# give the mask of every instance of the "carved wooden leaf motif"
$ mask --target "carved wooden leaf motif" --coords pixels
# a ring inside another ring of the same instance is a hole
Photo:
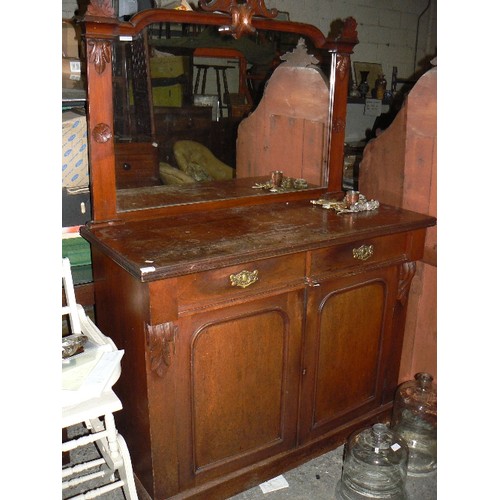
[[[336,68],[338,73],[341,80],[345,80],[344,79],[347,73],[347,70],[349,66],[349,59],[346,55],[342,54],[338,54],[337,57],[337,63]]]
[[[411,283],[416,271],[416,262],[406,262],[401,265],[399,269],[399,276],[398,293],[397,298],[399,302],[403,305],[405,305],[408,298]]]
[[[149,350],[151,370],[161,377],[165,374],[171,362],[171,357],[175,352],[175,343],[177,335],[177,326],[170,322],[157,325],[147,325],[147,341]]]
[[[115,12],[112,4],[112,0],[91,0],[91,1],[87,8],[86,15],[100,17],[115,17]]]
[[[111,42],[108,40],[93,40],[91,39],[87,41],[87,47],[88,59],[89,63],[94,64],[96,70],[98,74],[102,74],[106,67],[106,64],[111,62]]]

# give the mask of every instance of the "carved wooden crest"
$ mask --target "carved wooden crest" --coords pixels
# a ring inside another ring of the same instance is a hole
[[[112,4],[112,0],[91,0],[87,8],[86,15],[90,16],[101,17],[115,17],[115,12]]]
[[[236,39],[240,38],[243,34],[256,32],[252,24],[252,19],[254,15],[270,18],[276,17],[278,13],[277,9],[267,9],[264,0],[200,0],[199,4],[202,9],[208,11],[215,11],[226,12],[230,14],[232,18],[232,24],[221,26],[218,31],[230,33]]]
[[[283,66],[308,67],[313,65],[317,65],[319,61],[314,55],[308,53],[306,45],[304,38],[300,38],[295,49],[281,56],[280,59],[284,61]]]

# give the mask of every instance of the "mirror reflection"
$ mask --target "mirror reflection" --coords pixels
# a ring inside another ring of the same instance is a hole
[[[215,26],[173,23],[157,23],[150,25],[137,37],[123,37],[113,46],[113,92],[117,198],[120,211],[258,195],[294,190],[317,188],[324,185],[327,173],[327,144],[329,116],[329,60],[314,51],[312,44],[297,34],[266,31],[238,39],[220,34]],[[270,77],[278,68],[277,72],[269,86]]]

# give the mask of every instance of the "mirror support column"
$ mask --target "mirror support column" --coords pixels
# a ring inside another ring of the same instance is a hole
[[[112,30],[117,21],[113,16],[107,17],[108,12],[98,12],[99,17],[86,15],[84,24],[85,28],[84,36],[86,51],[86,62],[88,95],[92,95],[93,99],[88,99],[88,137],[89,157],[91,161],[91,175],[90,182],[93,212],[93,220],[100,221],[116,220],[117,212],[113,116],[112,52],[113,35]]]
[[[329,149],[329,175],[328,192],[337,192],[342,191],[343,170],[344,158],[344,147],[347,107],[347,102],[346,97],[349,93],[349,85],[351,66],[350,56],[353,52],[353,47],[358,43],[357,32],[357,23],[354,18],[350,17],[345,19],[341,34],[334,39],[329,38],[327,42],[337,52],[337,56],[335,72],[335,83],[333,101],[334,103],[330,127],[331,133]]]

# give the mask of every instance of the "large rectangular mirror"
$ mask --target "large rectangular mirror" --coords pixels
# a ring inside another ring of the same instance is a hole
[[[96,142],[91,144],[94,209],[98,220],[136,217],[139,212],[178,207],[188,211],[204,209],[199,204],[211,203],[210,208],[265,202],[273,197],[300,199],[340,186],[347,84],[350,53],[356,42],[354,26],[350,26],[351,39],[328,39],[313,26],[254,17],[255,31],[237,38],[220,29],[228,20],[226,15],[153,9],[143,11],[124,22],[109,16],[104,3],[98,11],[106,17],[88,16],[85,23],[87,44],[89,94],[100,96],[89,105],[91,134]],[[344,82],[338,83],[338,74]]]

